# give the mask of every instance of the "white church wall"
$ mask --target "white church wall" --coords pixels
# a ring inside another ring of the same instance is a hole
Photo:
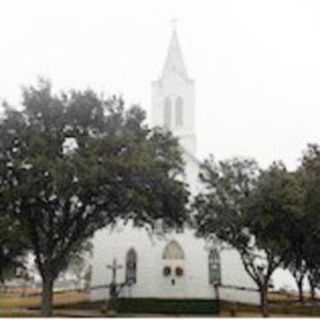
[[[235,249],[227,248],[222,250],[220,254],[221,256],[221,262],[224,267],[222,270],[222,276],[221,274],[222,280],[224,285],[235,285],[239,287],[243,287],[253,289],[257,287],[245,270],[239,254]]]
[[[137,283],[123,291],[123,296],[137,297],[141,298],[145,297],[154,298],[214,298],[214,291],[208,281],[208,270],[207,263],[202,263],[207,260],[206,252],[203,249],[204,243],[199,240],[195,240],[191,233],[175,234],[168,235],[161,239],[151,238],[145,230],[141,229],[133,229],[127,225],[122,231],[110,233],[106,228],[97,232],[95,236],[95,245],[93,269],[92,286],[111,283],[111,271],[106,269],[106,265],[112,264],[113,259],[117,259],[117,264],[124,265],[126,252],[132,247],[136,250],[138,258],[137,263]],[[168,241],[174,239],[181,245],[185,253],[185,259],[181,261],[177,261],[163,260],[162,257],[164,248]],[[168,265],[173,269],[178,266],[183,268],[185,274],[181,277],[173,276],[165,277],[163,274],[163,268]],[[103,289],[99,290],[91,290],[91,300],[100,300],[105,299],[108,295],[108,289]],[[117,271],[117,282],[124,282],[124,268]],[[173,286],[171,280],[176,280]]]
[[[259,304],[259,296],[256,285],[254,282],[245,270],[239,254],[235,249],[229,247],[222,249],[220,254],[221,260],[221,274],[222,286],[220,290],[220,297],[222,300],[229,301],[243,302],[253,304]]]
[[[196,195],[203,189],[203,186],[199,178],[199,163],[190,155],[184,152],[183,156],[183,160],[185,164],[185,176],[184,174],[185,182],[188,184],[190,193],[195,196]]]
[[[215,299],[215,290],[209,282],[208,257],[208,247],[203,239],[195,238],[192,230],[188,230],[183,233],[174,233],[158,238],[153,235],[152,239],[144,229],[133,229],[129,224],[112,233],[106,228],[97,232],[95,238],[95,245],[93,269],[92,286],[107,284],[111,283],[111,271],[105,267],[111,265],[114,259],[124,268],[117,270],[117,283],[125,282],[125,260],[126,254],[131,247],[137,251],[137,283],[130,287],[123,290],[120,296],[135,298],[164,298],[187,299]],[[222,285],[254,288],[252,281],[245,275],[239,256],[235,250],[227,250],[221,252]],[[224,300],[252,303],[258,303],[258,296],[257,292],[246,291],[235,288],[220,288],[220,298]],[[185,257],[183,261],[162,260],[165,245],[172,240],[176,240],[184,250]],[[173,269],[178,266],[183,268],[185,274],[181,277],[173,276],[164,277],[163,272],[164,266],[169,266]],[[91,300],[105,300],[108,296],[108,289],[91,290]],[[175,280],[174,286],[171,281]]]

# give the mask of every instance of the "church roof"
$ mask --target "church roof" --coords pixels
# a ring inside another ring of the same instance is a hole
[[[188,78],[187,72],[178,38],[177,31],[174,29],[172,33],[171,39],[168,51],[163,69],[162,74],[162,78],[166,77],[173,72],[174,72],[178,73],[181,77]]]

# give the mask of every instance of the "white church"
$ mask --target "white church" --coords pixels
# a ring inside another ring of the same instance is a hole
[[[254,283],[245,271],[239,255],[236,250],[220,243],[209,243],[194,236],[194,230],[188,230],[161,235],[151,235],[144,229],[136,229],[129,225],[120,225],[114,229],[106,228],[96,232],[93,242],[94,249],[93,253],[91,289],[90,297],[92,301],[102,301],[108,298],[108,289],[102,286],[112,283],[112,273],[109,267],[115,260],[119,267],[116,274],[116,283],[122,283],[126,282],[130,284],[121,290],[119,297],[128,298],[150,299],[195,300],[199,299],[212,301],[218,298],[222,300],[258,304],[259,296]],[[188,184],[192,195],[196,195],[203,187],[198,179],[199,167],[199,162],[196,157],[195,109],[195,82],[188,75],[182,54],[176,30],[173,31],[161,77],[152,83],[152,121],[151,126],[159,126],[166,127],[178,138],[184,151],[185,171],[185,179]]]

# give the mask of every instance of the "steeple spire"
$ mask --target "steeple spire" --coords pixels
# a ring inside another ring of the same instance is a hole
[[[170,74],[174,72],[178,73],[181,77],[188,78],[187,72],[183,58],[182,53],[180,46],[176,29],[176,19],[172,19],[173,29],[170,43],[167,55],[163,69],[162,74],[162,78],[166,77]]]
[[[193,79],[189,78],[182,55],[175,25],[173,25],[173,29],[167,55],[162,72],[162,76],[157,80],[152,83],[152,126],[156,126],[164,128],[171,131],[173,135],[177,137],[183,149],[192,154],[196,154],[195,119],[194,115],[195,111],[195,85]]]

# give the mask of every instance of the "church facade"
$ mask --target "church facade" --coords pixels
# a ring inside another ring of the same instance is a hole
[[[98,301],[108,299],[109,292],[104,286],[110,284],[112,280],[112,274],[110,267],[115,261],[117,265],[116,282],[130,284],[123,287],[120,293],[120,297],[129,298],[183,299],[202,299],[213,300],[219,298],[223,300],[252,303],[257,304],[260,299],[254,283],[246,273],[242,264],[240,256],[236,250],[220,243],[209,243],[194,236],[194,230],[188,229],[181,232],[172,232],[168,234],[149,234],[147,230],[134,228],[128,224],[118,226],[112,229],[105,228],[96,232],[93,241],[94,253],[93,251],[91,290],[90,296],[92,301]],[[171,130],[174,135],[178,137],[184,151],[185,171],[185,179],[188,184],[192,195],[196,195],[203,187],[198,179],[199,169],[199,163],[196,157],[195,111],[195,83],[188,75],[181,50],[176,30],[174,30],[171,39],[163,70],[160,78],[152,83],[152,126],[160,126]]]

